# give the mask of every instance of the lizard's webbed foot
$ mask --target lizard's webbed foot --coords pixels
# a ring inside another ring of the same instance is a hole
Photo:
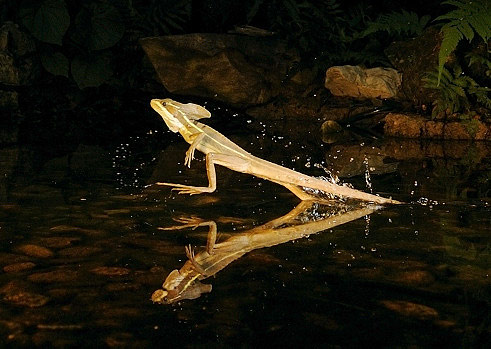
[[[169,183],[157,182],[156,185],[173,186],[172,190],[174,190],[178,191],[178,194],[187,194],[192,195],[206,193],[210,193],[214,191],[214,189],[207,187],[202,187],[190,186],[181,184]]]

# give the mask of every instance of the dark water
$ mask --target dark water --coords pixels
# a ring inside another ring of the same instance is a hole
[[[155,133],[133,138],[118,146],[79,145],[75,151],[65,154],[28,147],[0,149],[0,347],[153,347],[263,346],[286,347],[484,347],[489,344],[490,262],[490,144],[385,141],[324,145],[310,133],[283,135],[287,129],[260,127],[252,133],[230,137],[254,154],[315,176],[326,175],[322,165],[356,187],[408,202],[404,205],[387,207],[372,214],[301,239],[247,253],[202,283],[212,284],[212,292],[171,305],[152,304],[150,297],[172,270],[181,268],[187,259],[184,247],[190,243],[199,252],[206,243],[207,228],[163,230],[157,228],[180,225],[174,220],[195,217],[218,222],[217,244],[288,213],[300,202],[283,187],[218,167],[218,192],[196,196],[180,196],[163,187],[144,186],[161,180],[202,185],[207,181],[201,154],[189,170],[182,166],[187,145],[169,133]]]

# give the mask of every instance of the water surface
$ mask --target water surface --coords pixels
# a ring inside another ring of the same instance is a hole
[[[0,149],[0,214],[0,344],[16,347],[44,346],[65,347],[84,345],[101,347],[202,346],[258,346],[268,344],[277,346],[406,347],[475,347],[488,345],[489,317],[490,170],[489,144],[414,142],[395,140],[350,142],[325,146],[312,132],[294,131],[285,136],[285,129],[257,125],[253,132],[221,131],[253,154],[315,176],[337,175],[357,188],[406,201],[404,205],[390,206],[353,221],[283,244],[251,251],[202,282],[212,285],[212,290],[195,299],[169,305],[153,304],[149,298],[170,272],[186,263],[185,245],[202,252],[207,240],[207,228],[160,230],[179,224],[176,220],[192,217],[218,222],[217,244],[289,213],[300,201],[284,188],[253,177],[217,167],[218,189],[215,193],[189,197],[170,192],[169,188],[146,185],[159,181],[205,185],[204,161],[200,155],[189,170],[182,167],[187,144],[173,134],[153,131],[114,146],[81,145],[67,153],[25,146]]]

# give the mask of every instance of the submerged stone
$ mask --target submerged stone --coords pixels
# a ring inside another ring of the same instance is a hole
[[[48,297],[39,294],[28,292],[19,292],[17,293],[9,294],[4,296],[4,301],[11,303],[15,305],[28,307],[32,308],[36,307],[40,307],[44,305],[49,301]]]
[[[24,244],[26,245],[18,246],[16,250],[24,254],[32,257],[41,258],[48,258],[53,256],[53,252],[47,248],[40,246],[32,244]]]
[[[79,275],[77,271],[61,269],[42,273],[36,273],[29,276],[28,279],[33,282],[40,283],[52,283],[69,282],[73,281],[77,279]]]
[[[130,269],[119,267],[97,267],[91,270],[91,272],[95,274],[106,276],[122,276],[127,275],[130,273]]]
[[[438,317],[438,313],[435,309],[428,306],[416,303],[406,301],[394,300],[384,300],[380,302],[387,308],[402,315],[406,316],[413,317],[424,320]]]
[[[14,273],[23,271],[31,269],[35,267],[37,265],[31,262],[24,262],[22,263],[17,263],[8,265],[3,268],[4,271],[8,273]]]

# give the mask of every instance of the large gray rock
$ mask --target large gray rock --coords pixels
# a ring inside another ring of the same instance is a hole
[[[385,98],[394,98],[398,94],[401,83],[401,79],[400,75],[396,70],[389,68],[378,68],[364,69],[358,66],[344,65],[346,66],[335,66],[330,68],[326,71],[325,86],[333,95],[366,99]]]
[[[243,107],[265,103],[279,94],[281,85],[291,65],[298,59],[296,52],[290,49],[285,42],[273,37],[254,37],[241,35],[223,34],[208,34],[197,33],[193,34],[145,38],[139,41],[153,65],[162,83],[170,93],[190,95],[214,99],[234,106]]]

